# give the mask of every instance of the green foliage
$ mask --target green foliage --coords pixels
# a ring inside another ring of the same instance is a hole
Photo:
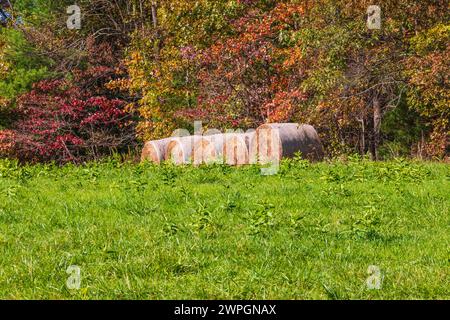
[[[3,50],[4,62],[9,66],[7,71],[0,75],[0,97],[5,99],[12,100],[31,89],[32,84],[42,79],[50,74],[49,70],[50,60],[37,54],[35,48],[27,41],[22,33],[13,29],[6,29],[2,28],[0,31],[0,36],[7,46]]]
[[[29,34],[30,30],[44,26],[55,18],[55,14],[61,7],[61,1],[39,0],[18,0],[12,1],[14,8],[14,12],[9,9],[16,20],[20,17],[21,22],[16,26],[0,27],[0,53],[1,63],[7,65],[7,70],[0,70],[0,110],[2,105],[2,99],[14,102],[15,98],[31,89],[32,84],[42,79],[51,75],[52,58],[41,54],[38,47],[30,41]]]
[[[427,130],[426,125],[417,112],[408,107],[408,104],[402,101],[394,110],[386,114],[382,127],[382,131],[384,136],[384,142],[382,146],[380,146],[380,156],[384,159],[388,159],[398,157],[410,157],[413,151],[411,147],[423,138],[424,134]]]
[[[448,89],[450,82],[449,70],[450,48],[448,45],[450,37],[450,25],[441,23],[428,29],[423,30],[410,40],[412,52],[406,61],[404,72],[407,78],[410,88],[407,94],[407,101],[410,108],[419,114],[425,121],[427,125],[429,133],[429,141],[424,147],[426,154],[430,156],[442,158],[449,153],[448,137],[450,132],[450,110],[449,106],[450,96],[450,92]]]

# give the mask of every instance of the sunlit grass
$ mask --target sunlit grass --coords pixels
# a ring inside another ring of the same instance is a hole
[[[0,298],[27,299],[277,299],[450,299],[449,276],[450,165],[400,161],[377,163],[355,160],[349,163],[325,163],[311,165],[301,160],[285,161],[278,176],[262,176],[258,167],[232,168],[221,166],[199,168],[124,164],[114,161],[90,164],[82,167],[68,166],[63,167],[41,166],[20,167],[10,162],[0,161]],[[73,264],[81,268],[81,290],[70,290],[66,288],[67,268]],[[379,266],[383,277],[380,290],[369,290],[366,283],[369,265]]]

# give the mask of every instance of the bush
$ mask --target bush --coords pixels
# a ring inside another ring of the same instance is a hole
[[[77,85],[73,85],[67,80],[43,80],[35,84],[30,92],[20,97],[18,101],[18,107],[14,112],[19,120],[14,124],[13,130],[5,131],[0,136],[0,154],[16,158],[23,162],[43,162],[56,161],[57,163],[80,162],[109,155],[115,151],[123,151],[134,144],[134,128],[131,116],[124,110],[125,102],[118,99],[111,99],[105,96],[91,96],[89,91]]]

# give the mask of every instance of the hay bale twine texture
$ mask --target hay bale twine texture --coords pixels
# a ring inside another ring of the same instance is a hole
[[[231,165],[243,165],[249,163],[249,147],[250,141],[254,133],[228,133],[224,134],[219,134],[208,136],[203,136],[203,138],[197,141],[194,147],[194,164],[200,164],[225,163]]]
[[[141,156],[141,161],[143,161],[147,160],[157,164],[159,164],[165,160],[166,151],[168,143],[169,143],[170,139],[162,139],[160,140],[156,140],[147,142],[144,146]]]
[[[200,136],[186,136],[184,137],[174,137],[170,138],[168,143],[165,155],[165,160],[171,160],[175,165],[189,164],[195,161],[194,156],[194,147],[196,142],[203,138]]]
[[[250,163],[254,163],[258,162],[262,164],[277,162],[284,158],[289,158],[294,156],[296,152],[301,152],[303,158],[313,161],[318,161],[322,160],[324,155],[323,148],[316,130],[311,125],[300,125],[296,123],[276,123],[272,124],[264,124],[257,129],[255,135],[251,141],[250,146]]]

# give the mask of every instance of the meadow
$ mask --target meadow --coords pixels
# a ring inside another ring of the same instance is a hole
[[[0,299],[449,299],[450,189],[450,164],[399,160],[375,162],[357,158],[313,164],[297,158],[283,161],[279,174],[272,176],[262,176],[258,165],[236,168],[220,165],[198,167],[125,163],[113,159],[90,163],[83,166],[67,165],[60,167],[53,165],[20,166],[14,161],[0,160]],[[80,289],[69,289],[66,283],[70,275],[66,271],[71,266],[79,266],[81,278]],[[378,276],[378,288],[371,288],[367,282],[374,276]],[[379,270],[379,274],[370,274],[370,270]]]

